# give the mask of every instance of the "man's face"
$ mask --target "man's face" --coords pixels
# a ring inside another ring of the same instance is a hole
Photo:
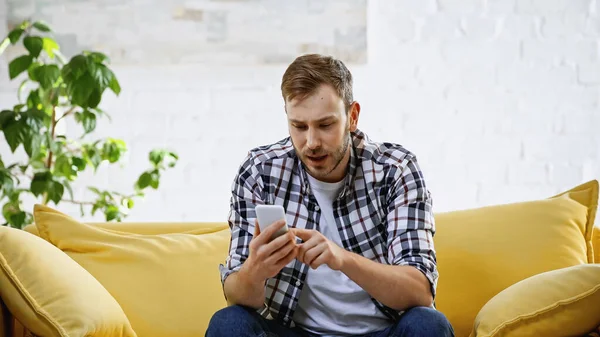
[[[290,135],[297,154],[310,174],[317,179],[326,182],[336,182],[343,179],[350,154],[350,132],[356,130],[359,111],[359,104],[354,102],[348,115],[345,110],[344,102],[330,86],[322,85],[314,94],[301,101],[295,100],[286,102],[286,108]]]

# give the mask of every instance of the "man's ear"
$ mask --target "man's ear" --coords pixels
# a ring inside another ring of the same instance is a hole
[[[356,130],[358,126],[358,121],[360,113],[360,105],[359,103],[355,101],[350,106],[348,115],[349,121],[350,131],[352,132],[356,131]]]

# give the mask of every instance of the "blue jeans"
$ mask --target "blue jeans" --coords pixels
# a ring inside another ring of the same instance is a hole
[[[230,306],[215,313],[210,322],[205,337],[214,337],[236,336],[243,337],[312,337],[314,336],[298,328],[287,328],[273,320],[266,320],[254,310],[240,306]],[[408,337],[419,336],[423,337],[434,336],[439,337],[454,336],[454,332],[449,322],[443,314],[433,309],[425,307],[415,307],[405,312],[397,322],[388,328],[363,337]]]

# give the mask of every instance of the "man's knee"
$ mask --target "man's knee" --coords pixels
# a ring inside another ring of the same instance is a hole
[[[427,307],[414,307],[404,313],[400,320],[398,326],[400,334],[397,336],[438,336],[442,337],[447,336],[454,336],[454,332],[452,327],[445,315],[435,309]]]
[[[229,306],[218,311],[212,316],[207,329],[206,336],[210,337],[227,336],[235,335],[239,331],[245,331],[249,333],[253,331],[253,326],[257,324],[255,316],[245,307],[235,305],[237,306]]]

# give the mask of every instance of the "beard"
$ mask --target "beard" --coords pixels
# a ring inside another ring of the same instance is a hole
[[[349,128],[347,128],[344,135],[343,143],[338,147],[332,151],[327,151],[321,147],[314,150],[308,150],[302,151],[296,147],[292,138],[292,143],[304,167],[310,175],[319,180],[325,180],[333,171],[337,169],[342,162],[350,145],[351,137]],[[309,157],[320,157],[327,156],[325,160],[321,165],[315,166],[309,162]]]

